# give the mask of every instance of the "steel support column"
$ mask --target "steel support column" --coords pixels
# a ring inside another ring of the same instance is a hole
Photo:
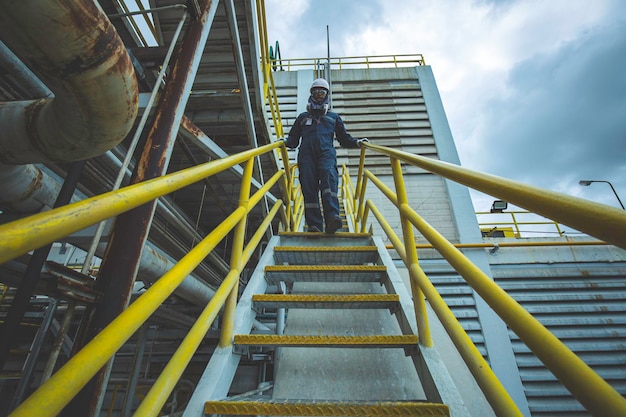
[[[18,333],[20,324],[30,304],[30,299],[34,292],[43,266],[53,244],[49,244],[34,251],[28,264],[10,307],[3,325],[0,330],[0,370],[3,367],[15,338],[11,336]],[[84,165],[84,161],[79,161],[72,164],[67,177],[58,195],[54,206],[57,207],[65,205],[69,203],[74,192]]]
[[[137,183],[160,176],[166,173],[170,157],[187,102],[217,8],[218,2],[208,0],[201,3],[200,13],[191,21],[155,113],[153,124],[149,132],[142,154],[130,182]],[[127,307],[138,268],[142,249],[146,241],[156,206],[156,200],[121,215],[117,218],[95,287],[103,293],[102,303],[94,312],[87,334],[87,340],[91,339]],[[63,415],[70,416],[98,416],[106,388],[111,362],[96,375],[64,410]]]

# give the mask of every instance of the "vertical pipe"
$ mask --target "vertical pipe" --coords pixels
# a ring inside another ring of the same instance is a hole
[[[390,158],[395,186],[397,195],[397,203],[400,215],[402,229],[406,254],[406,261],[410,276],[411,290],[413,299],[420,344],[429,347],[433,347],[428,321],[425,299],[422,291],[417,284],[419,271],[418,260],[413,229],[413,227],[402,211],[403,206],[409,206],[407,197],[406,188],[403,179],[400,161],[395,158]]]
[[[166,172],[168,164],[184,111],[195,78],[218,5],[218,1],[207,0],[202,2],[199,16],[190,22],[175,63],[170,73],[155,113],[153,125],[148,133],[142,154],[131,179],[132,184],[161,176]],[[142,250],[147,238],[155,210],[156,200],[122,214],[116,219],[113,232],[96,283],[96,290],[103,292],[102,304],[95,310],[85,338],[90,340],[127,307],[138,268]],[[98,414],[106,388],[111,362],[108,363],[84,388],[64,410],[63,415],[72,416],[78,415],[93,416]]]
[[[231,290],[225,303],[222,325],[222,330],[219,343],[220,347],[230,346],[233,336],[235,312],[238,295],[238,279]],[[232,251],[230,264],[231,270],[236,270],[238,275],[242,268],[242,257],[246,227],[247,214],[238,223],[234,231],[234,236],[232,246]],[[246,163],[240,189],[239,200],[239,207],[247,208],[249,201],[252,175],[254,164],[254,158],[250,158]]]
[[[246,128],[249,138],[249,143],[257,149],[258,145],[250,96],[245,70],[245,66],[237,23],[237,20],[233,0],[225,0],[225,7],[233,51],[235,56],[237,73],[238,77],[241,94],[244,104],[244,116],[246,120]],[[259,182],[263,185],[264,181],[261,158],[256,158]],[[269,206],[267,196],[264,196],[263,214],[267,215],[269,211]],[[268,239],[272,236],[271,225],[268,231]]]
[[[69,301],[66,312],[64,314],[60,328],[56,337],[50,354],[46,363],[41,379],[41,384],[49,379],[53,372],[57,359],[62,347],[64,339],[70,327],[72,318],[75,310],[76,302],[74,301]]]

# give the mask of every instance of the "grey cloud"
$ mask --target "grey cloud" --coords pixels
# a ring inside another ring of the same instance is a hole
[[[563,46],[554,54],[537,56],[519,64],[510,72],[508,81],[510,92],[507,96],[489,102],[482,112],[490,117],[486,122],[490,127],[484,138],[484,165],[492,173],[546,188],[565,191],[568,183],[575,183],[582,177],[605,177],[626,190],[626,179],[622,176],[626,168],[626,59],[626,23],[596,29]]]

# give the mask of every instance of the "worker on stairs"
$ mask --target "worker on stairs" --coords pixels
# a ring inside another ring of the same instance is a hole
[[[288,148],[295,148],[299,146],[298,158],[299,177],[304,198],[305,210],[305,219],[309,232],[320,232],[333,233],[342,227],[342,219],[339,214],[337,161],[334,141],[335,137],[343,147],[352,148],[360,147],[362,142],[369,139],[355,139],[348,133],[340,116],[336,113],[329,111],[329,84],[324,78],[317,78],[312,83],[306,111],[299,115],[291,129],[285,143]],[[323,209],[323,218],[319,203],[319,198],[320,190]],[[325,230],[323,228],[325,218]]]

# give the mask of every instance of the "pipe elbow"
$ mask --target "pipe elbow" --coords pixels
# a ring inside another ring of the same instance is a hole
[[[54,98],[0,103],[0,162],[11,164],[46,162],[67,162],[85,159],[101,154],[114,147],[124,139],[132,127],[138,111],[138,86],[132,62],[119,35],[98,4],[93,2],[33,2],[28,1],[0,2],[0,37],[46,84],[54,94]]]

